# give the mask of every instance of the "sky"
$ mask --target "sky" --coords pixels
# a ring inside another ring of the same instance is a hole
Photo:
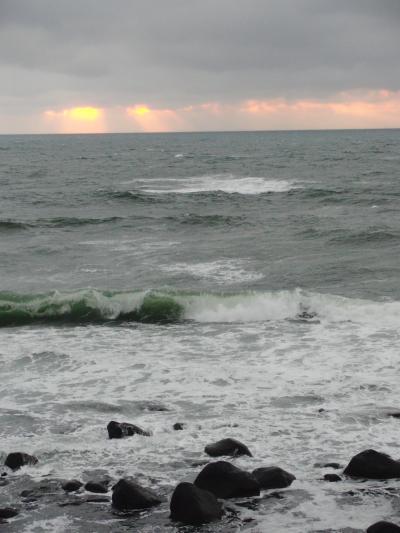
[[[0,133],[76,133],[311,129],[400,127],[400,0],[67,0],[0,0]]]

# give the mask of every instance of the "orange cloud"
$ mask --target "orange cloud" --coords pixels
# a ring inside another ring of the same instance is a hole
[[[257,120],[269,123],[274,122],[279,117],[287,124],[293,123],[295,127],[301,127],[306,129],[312,127],[322,128],[343,127],[400,127],[400,92],[391,92],[385,89],[377,91],[369,91],[363,94],[356,92],[340,93],[334,100],[318,100],[314,99],[290,100],[281,99],[259,100],[248,100],[240,108],[240,112]]]
[[[161,132],[176,131],[182,128],[183,123],[177,110],[169,109],[155,109],[143,104],[141,104],[126,108],[126,112],[128,116],[133,118],[140,130],[146,132]]]
[[[90,106],[80,106],[67,108],[59,111],[47,110],[36,127],[40,131],[52,131],[58,133],[101,133],[107,131],[127,131],[150,132],[225,130],[253,130],[359,128],[373,128],[400,127],[400,92],[382,89],[374,91],[352,91],[339,93],[329,99],[287,99],[283,98],[261,99],[253,99],[234,103],[208,102],[194,103],[185,107],[167,108],[154,108],[149,105],[141,103],[125,108],[116,106],[103,109]]]
[[[105,133],[104,111],[103,109],[90,106],[83,106],[81,107],[75,107],[64,109],[60,111],[48,110],[44,113],[46,119],[50,122],[57,133]]]

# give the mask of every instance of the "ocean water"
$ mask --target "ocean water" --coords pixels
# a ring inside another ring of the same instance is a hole
[[[12,475],[9,484],[0,487],[0,503],[20,506],[21,514],[2,528],[11,532],[193,531],[168,521],[168,499],[179,480],[193,480],[205,460],[204,445],[225,437],[235,437],[249,446],[254,456],[232,460],[247,470],[277,464],[296,475],[296,482],[273,497],[265,491],[259,499],[232,501],[223,521],[195,531],[360,532],[377,520],[399,521],[399,480],[328,483],[321,478],[333,470],[314,465],[333,461],[345,466],[352,456],[369,447],[400,457],[400,421],[387,414],[399,410],[400,272],[400,130],[375,131],[214,133],[142,135],[0,136],[0,457],[17,450],[35,454],[40,463]],[[126,518],[113,514],[107,501],[60,507],[71,500],[56,489],[33,502],[19,496],[21,490],[56,479],[87,479],[107,473],[115,480],[128,474],[167,497],[161,508]],[[112,420],[132,422],[151,431],[153,436],[109,441],[105,427]],[[172,431],[177,421],[185,423],[184,431]]]

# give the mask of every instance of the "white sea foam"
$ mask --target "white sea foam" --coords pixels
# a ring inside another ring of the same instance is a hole
[[[187,273],[196,278],[208,280],[221,285],[234,284],[254,281],[262,279],[265,276],[261,273],[250,270],[247,267],[246,261],[236,260],[220,260],[214,261],[190,264],[191,263],[178,263],[170,265],[160,265],[161,270],[175,274],[183,274]]]
[[[164,194],[169,193],[182,194],[186,194],[210,192],[223,192],[231,194],[255,195],[265,193],[279,193],[288,191],[300,186],[293,180],[284,180],[272,179],[264,177],[238,176],[231,174],[217,174],[194,177],[182,178],[154,181],[152,183],[157,183],[158,187],[147,188],[146,185],[143,189],[144,192],[154,194]]]
[[[192,319],[200,322],[255,322],[295,318],[305,311],[310,314],[315,314],[315,318],[328,322],[351,322],[363,324],[373,324],[385,327],[400,327],[400,302],[377,302],[366,300],[348,298],[326,294],[312,293],[298,289],[293,291],[259,292],[254,292],[232,295],[220,296],[208,294],[192,297],[176,298],[184,305],[186,318]]]
[[[186,297],[186,309],[210,308],[210,301],[218,302],[225,310],[234,301],[250,308],[257,301],[263,311],[275,301],[273,312],[287,315],[292,301],[309,302],[325,310],[331,308],[354,313],[356,309],[364,308],[361,325],[353,322],[315,323],[281,322],[222,324],[191,324],[164,327],[145,325],[137,327],[13,328],[4,330],[0,353],[2,364],[2,417],[10,413],[2,439],[3,450],[26,449],[29,430],[29,452],[39,456],[39,465],[29,467],[29,474],[40,480],[50,478],[82,478],[82,472],[103,468],[115,480],[133,474],[139,483],[170,496],[180,481],[194,478],[202,467],[193,467],[193,460],[204,459],[204,446],[221,438],[234,436],[248,445],[254,457],[232,458],[236,465],[249,471],[260,466],[275,464],[295,474],[297,479],[281,499],[260,498],[256,509],[241,509],[241,518],[252,517],[255,531],[316,531],[352,528],[362,531],[384,516],[395,522],[397,510],[382,484],[375,481],[361,483],[350,479],[333,485],[320,480],[329,469],[315,468],[314,463],[335,461],[345,466],[353,454],[372,447],[397,457],[400,428],[398,421],[387,417],[381,406],[397,405],[397,334],[377,333],[366,320],[382,325],[398,304],[366,302],[295,291],[284,293],[227,297]],[[137,436],[110,444],[105,427],[111,419],[131,421],[153,432],[152,438]],[[45,515],[25,531],[73,531],[78,522],[61,517],[45,519]],[[139,408],[145,401],[158,402],[168,407],[169,411],[157,412]],[[22,431],[18,414],[32,417],[32,426]],[[119,305],[132,305],[131,294],[115,297]],[[178,435],[171,427],[178,419],[187,425]],[[365,408],[368,404],[376,410],[376,418],[365,418]],[[398,491],[399,480],[390,480],[390,487]],[[80,519],[79,527],[94,530]],[[34,356],[46,352],[46,358]],[[221,531],[218,522],[213,531]],[[169,510],[166,502],[161,512]]]

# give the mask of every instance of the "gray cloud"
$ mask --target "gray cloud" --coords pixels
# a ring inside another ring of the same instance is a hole
[[[240,99],[277,97],[298,98],[324,98],[336,92],[361,88],[372,89],[383,88],[400,90],[400,71],[397,67],[399,44],[400,1],[396,0],[196,0],[84,0],[77,2],[62,0],[0,0],[0,105],[2,109],[39,109],[89,103],[96,105],[123,105],[140,102],[163,106],[176,106],[213,100],[228,102]]]

